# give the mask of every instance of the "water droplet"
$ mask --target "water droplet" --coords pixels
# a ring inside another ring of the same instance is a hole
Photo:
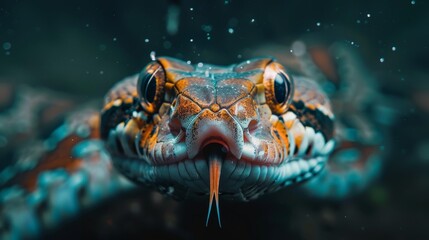
[[[316,25],[319,26],[322,24],[319,22],[317,22]]]
[[[385,60],[384,58],[380,58],[379,60],[382,64]]]
[[[144,41],[146,42],[144,43],[148,43],[149,41],[150,40],[146,38]]]
[[[368,13],[367,16],[369,18],[372,16]]]
[[[396,47],[394,46],[393,45],[391,49],[393,50],[391,51],[396,51]]]
[[[117,39],[115,36],[113,39],[114,42],[118,40]]]
[[[412,0],[411,3],[413,5],[415,5],[416,1],[414,0]]]
[[[241,59],[242,57],[241,53],[240,55],[239,53],[237,56],[238,59]]]
[[[292,43],[291,47],[295,56],[303,56],[305,54],[306,50],[306,44],[305,46],[304,42],[300,41],[296,41]]]
[[[191,11],[195,10],[191,7],[190,10]]]
[[[155,61],[156,59],[156,52],[155,51],[151,51],[150,53],[150,57],[152,61]]]
[[[233,28],[229,28],[228,31],[231,35],[232,34],[234,33],[234,29]]]
[[[204,32],[208,32],[207,33],[212,31],[212,26],[210,25],[202,25],[201,27]]]
[[[197,67],[201,68],[201,66],[202,68],[204,64],[201,62],[197,64]]]
[[[190,41],[191,42],[195,41],[191,38]]]
[[[251,19],[251,23],[255,22],[255,19]]]
[[[6,50],[10,50],[12,45],[11,44],[10,42],[4,42],[3,45],[3,49]]]
[[[191,64],[191,61],[189,60],[185,63],[190,64]]]

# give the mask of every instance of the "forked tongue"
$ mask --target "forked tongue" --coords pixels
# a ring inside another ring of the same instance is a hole
[[[219,208],[219,185],[221,173],[222,164],[225,154],[225,152],[222,146],[216,144],[212,144],[207,147],[206,158],[208,161],[209,167],[210,189],[209,204],[207,217],[206,222],[206,226],[208,226],[210,216],[213,203],[213,199],[215,199],[216,208],[219,227],[221,227],[220,213]]]

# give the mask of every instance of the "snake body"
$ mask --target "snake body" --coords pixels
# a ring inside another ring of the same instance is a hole
[[[374,143],[366,144],[350,138],[341,120],[345,113],[339,110],[340,120],[334,115],[336,100],[332,104],[322,87],[309,76],[298,74],[271,58],[259,58],[224,67],[201,63],[194,65],[173,58],[163,57],[155,59],[140,72],[117,83],[106,95],[101,114],[92,107],[69,114],[64,123],[45,140],[31,144],[30,152],[19,157],[16,164],[5,167],[0,174],[1,233],[4,238],[16,238],[39,235],[41,230],[55,227],[59,219],[75,216],[80,208],[94,205],[101,200],[133,187],[123,176],[138,184],[152,187],[167,195],[180,199],[202,196],[213,198],[225,198],[246,201],[283,188],[306,182],[304,189],[316,196],[324,197],[328,196],[343,197],[354,188],[362,188],[375,176]],[[359,154],[351,157],[351,151],[355,151]]]

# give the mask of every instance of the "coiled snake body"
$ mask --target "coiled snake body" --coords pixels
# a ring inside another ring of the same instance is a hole
[[[75,215],[80,206],[88,206],[131,186],[121,175],[139,184],[151,186],[166,194],[180,199],[198,196],[208,196],[211,204],[215,198],[218,211],[219,197],[241,200],[250,200],[270,192],[313,179],[304,187],[318,191],[317,195],[335,195],[336,190],[318,175],[339,172],[356,173],[358,168],[339,171],[336,167],[329,167],[325,170],[330,155],[337,146],[347,146],[336,137],[335,118],[329,99],[320,86],[308,77],[293,74],[272,58],[255,59],[225,67],[206,64],[191,65],[173,58],[157,58],[138,74],[120,81],[108,93],[100,114],[90,108],[73,114],[50,137],[39,144],[35,160],[21,159],[17,164],[5,168],[1,174],[2,188],[0,199],[2,205],[3,237],[36,235],[41,229],[55,226],[58,219]],[[360,171],[366,172],[365,164],[360,164]],[[110,160],[117,171],[113,169]]]

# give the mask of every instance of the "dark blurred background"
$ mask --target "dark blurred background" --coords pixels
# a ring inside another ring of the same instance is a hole
[[[143,221],[137,216],[125,217],[127,226],[134,226],[141,230],[124,229],[139,236],[142,231],[156,238],[188,238],[193,239],[222,237],[274,239],[377,239],[387,237],[394,239],[429,239],[428,227],[429,221],[429,47],[429,2],[421,0],[343,1],[338,0],[322,1],[245,1],[231,0],[211,1],[193,0],[125,1],[15,1],[3,0],[0,4],[0,82],[24,83],[31,86],[53,89],[81,99],[101,99],[105,92],[118,80],[137,71],[150,61],[150,52],[155,51],[157,56],[166,55],[197,63],[232,64],[254,55],[254,50],[263,45],[275,44],[288,46],[293,41],[304,36],[318,36],[328,41],[340,41],[349,44],[360,53],[365,64],[376,77],[382,93],[401,103],[401,113],[389,132],[391,147],[385,154],[386,162],[382,177],[366,192],[354,198],[339,202],[320,201],[297,196],[291,192],[281,192],[250,203],[222,203],[224,229],[204,228],[206,202],[169,203],[179,205],[179,221],[172,231]],[[92,228],[96,216],[105,214],[106,209],[119,209],[140,198],[138,194],[131,194],[121,201],[94,210],[78,221],[69,224],[55,236],[71,235],[105,237],[114,236],[116,229],[109,224],[98,223]],[[143,213],[157,218],[156,208]],[[178,23],[176,32],[173,23]]]

